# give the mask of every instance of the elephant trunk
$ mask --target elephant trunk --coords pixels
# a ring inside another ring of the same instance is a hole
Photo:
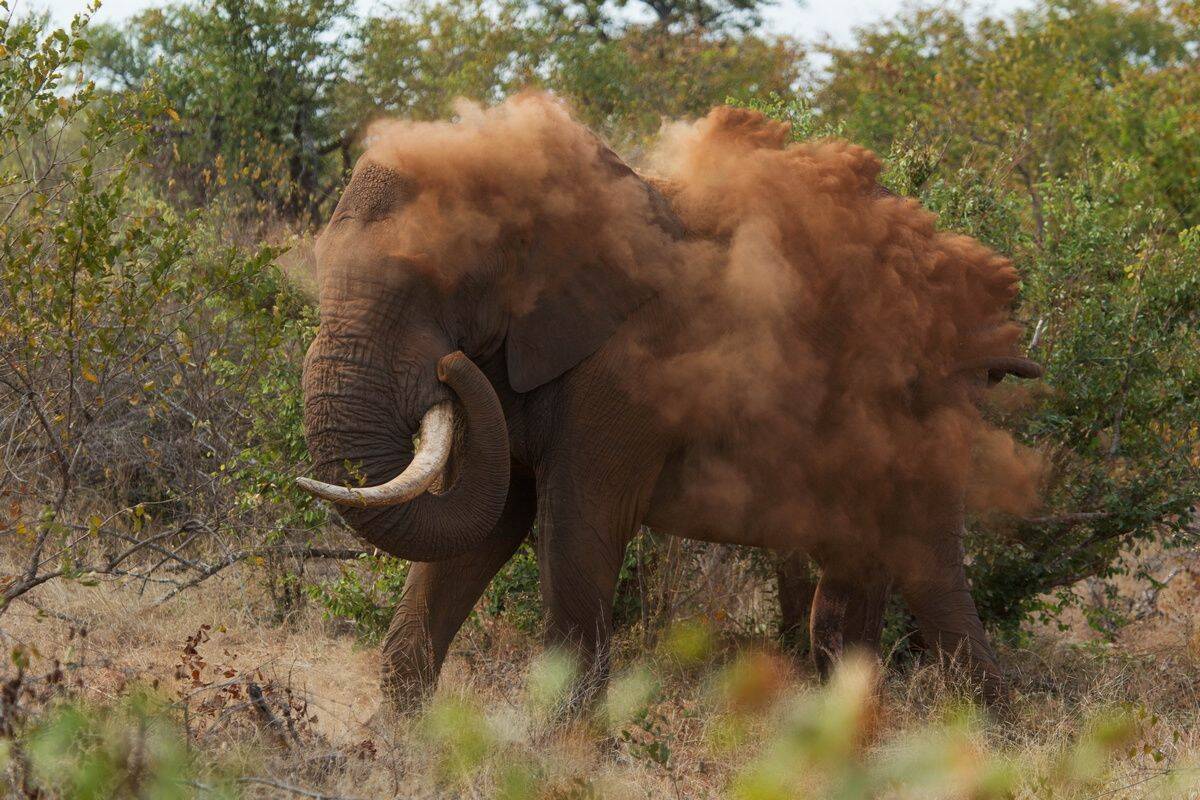
[[[446,467],[454,434],[452,402],[433,403],[422,417],[420,447],[414,457],[410,436],[413,427],[395,409],[385,408],[390,392],[382,391],[378,381],[362,380],[363,386],[346,385],[346,364],[335,365],[330,375],[312,377],[313,387],[306,386],[306,434],[318,475],[333,480],[344,480],[358,468],[372,486],[357,488],[300,478],[299,485],[314,494],[340,504],[340,512],[360,536],[384,552],[414,561],[437,561],[461,555],[481,543],[494,528],[503,509],[508,489],[510,460],[507,429],[501,405],[490,382],[465,355],[458,351],[439,359],[437,378],[451,389],[461,407],[465,433],[454,455],[455,481],[439,495],[427,491]],[[316,387],[329,377],[337,385]]]

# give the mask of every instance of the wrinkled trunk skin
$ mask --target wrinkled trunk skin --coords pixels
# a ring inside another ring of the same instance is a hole
[[[495,526],[503,508],[509,482],[508,434],[498,399],[488,381],[462,353],[413,359],[407,369],[397,369],[377,356],[370,345],[319,335],[306,360],[304,380],[306,438],[318,480],[349,485],[374,485],[391,479],[407,466],[413,455],[412,437],[425,411],[435,403],[452,398],[459,421],[465,423],[465,436],[456,437],[461,448],[453,454],[457,469],[454,483],[440,494],[427,493],[405,504],[376,508],[337,506],[340,513],[363,539],[390,555],[416,561],[439,561],[466,553],[483,541]]]

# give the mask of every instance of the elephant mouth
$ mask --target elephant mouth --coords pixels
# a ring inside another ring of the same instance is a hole
[[[455,415],[452,402],[437,403],[426,411],[421,421],[417,447],[409,464],[400,474],[382,484],[364,487],[352,487],[322,482],[306,477],[297,477],[297,484],[313,495],[334,503],[363,507],[385,507],[408,502],[429,490],[441,476],[449,460],[454,436]]]

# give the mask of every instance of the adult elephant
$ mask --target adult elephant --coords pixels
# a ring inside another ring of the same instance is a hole
[[[1000,672],[968,590],[961,543],[961,484],[898,475],[897,482],[921,487],[871,513],[872,535],[847,542],[848,524],[780,510],[781,498],[827,494],[845,506],[844,492],[817,481],[798,493],[781,454],[832,428],[828,397],[800,422],[775,416],[748,416],[719,389],[704,343],[738,325],[715,313],[740,301],[715,288],[729,269],[730,236],[685,225],[666,198],[546,98],[525,97],[452,126],[399,125],[382,131],[364,155],[316,247],[320,278],[320,329],[305,359],[305,429],[318,480],[300,478],[303,487],[334,503],[359,535],[383,551],[414,562],[384,645],[383,687],[390,701],[406,707],[432,687],[452,639],[487,585],[536,524],[539,567],[549,643],[572,648],[594,677],[606,673],[613,600],[625,546],[643,523],[677,536],[806,551],[824,570],[813,603],[814,654],[823,673],[845,642],[877,643],[882,600],[894,579],[932,649],[969,658],[990,694],[1000,689]],[[1004,354],[938,368],[936,381],[915,369],[902,386],[901,421],[929,414],[935,400],[1008,373],[1035,374],[1033,364]],[[835,362],[844,350],[811,321],[794,326],[786,309],[771,330],[816,340]],[[664,376],[696,360],[703,366],[686,371],[697,392],[715,396],[700,414]],[[788,371],[769,392],[787,409],[812,381]],[[733,112],[717,119],[723,131],[767,125],[760,117]],[[783,426],[805,439],[778,448]],[[859,189],[862,203],[900,203]],[[890,510],[920,506],[919,515]]]

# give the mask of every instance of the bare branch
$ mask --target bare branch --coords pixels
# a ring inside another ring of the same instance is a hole
[[[1078,512],[1036,517],[1028,517],[1021,520],[1025,524],[1042,527],[1057,526],[1072,527],[1088,523],[1108,519],[1114,516],[1114,512],[1104,511],[1092,511],[1088,512]]]
[[[195,586],[234,564],[252,557],[267,555],[281,555],[307,559],[353,560],[371,554],[370,551],[354,549],[337,549],[289,546],[272,547],[238,551],[230,554],[219,561],[204,568],[198,576],[161,596],[153,605],[161,605],[185,590]]]
[[[329,794],[317,791],[310,790],[276,781],[264,778],[249,776],[238,777],[238,783],[261,785],[286,791],[298,796],[310,798],[314,800],[356,800],[347,796]]]

